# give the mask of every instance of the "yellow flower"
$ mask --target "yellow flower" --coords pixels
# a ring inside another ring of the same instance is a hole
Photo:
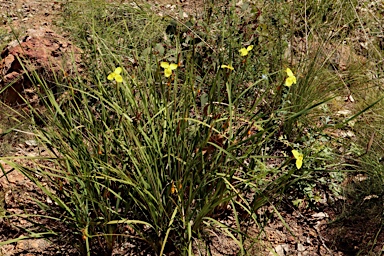
[[[170,77],[172,74],[172,70],[173,70],[177,69],[178,65],[173,63],[169,64],[168,62],[161,62],[160,66],[163,68],[164,68],[164,73],[165,77]]]
[[[296,82],[296,78],[291,70],[291,69],[288,68],[285,70],[288,76],[286,79],[285,84],[288,88],[289,87],[293,84],[296,84],[297,80]]]
[[[111,81],[114,80],[119,83],[123,81],[123,79],[121,75],[119,74],[122,72],[122,68],[121,67],[117,67],[114,71],[115,72],[110,73],[107,78],[107,79]]]
[[[180,191],[182,187],[182,185],[179,181],[178,189],[176,186],[174,181],[172,181],[171,190],[171,194],[177,193],[179,189]]]
[[[172,194],[174,194],[176,191],[176,187],[173,181],[172,180],[171,193]]]
[[[221,65],[221,68],[226,68],[232,70],[234,70],[234,68],[230,65]]]
[[[299,170],[302,166],[303,162],[303,156],[304,158],[303,154],[296,150],[292,150],[292,153],[294,157],[296,160],[296,166]]]
[[[241,48],[239,51],[241,56],[245,56],[248,55],[249,51],[251,51],[253,49],[253,45],[251,45],[246,48]]]

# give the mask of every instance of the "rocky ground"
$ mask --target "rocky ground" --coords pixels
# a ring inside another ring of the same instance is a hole
[[[360,209],[372,209],[363,215],[353,207],[357,203],[351,198],[342,198],[331,204],[325,201],[321,202],[318,206],[310,209],[294,207],[290,201],[283,199],[276,207],[281,215],[280,218],[271,206],[266,207],[259,211],[261,217],[267,224],[261,237],[262,241],[257,247],[256,255],[357,255],[360,250],[364,250],[363,255],[381,255],[384,249],[383,245],[384,235],[381,231],[381,219],[379,215],[383,212],[382,198],[372,196],[359,204]],[[71,241],[70,233],[65,237],[54,238],[50,241],[40,238],[29,240],[17,240],[27,234],[27,230],[32,227],[30,222],[21,216],[25,213],[33,213],[37,215],[42,213],[31,197],[39,197],[43,200],[48,201],[31,182],[5,162],[0,162],[3,174],[0,179],[0,242],[16,238],[15,242],[0,247],[0,255],[78,255]],[[59,29],[53,25],[61,6],[59,1],[34,0],[0,0],[0,45],[3,49],[7,43],[16,38],[24,38],[30,34],[32,29],[36,31],[52,31],[54,40],[45,42],[37,47],[29,47],[33,54],[38,54],[35,50],[46,47],[45,54],[51,55],[66,46],[70,45],[60,33]],[[0,143],[9,145],[8,151],[0,150],[0,157],[6,153],[15,157],[34,156],[42,153],[32,138],[16,132],[11,136],[5,136],[0,125]],[[212,242],[215,247],[216,255],[236,255],[237,251],[236,247],[228,243],[224,239]],[[199,6],[199,1],[184,1],[183,5],[187,16],[192,14]],[[44,218],[36,217],[34,221],[46,225],[50,225],[54,231],[62,228],[59,223],[54,221],[44,223]],[[158,10],[167,12],[177,7],[163,1]],[[4,82],[5,72],[12,73],[3,62],[1,78]],[[251,227],[247,232],[256,234],[261,230]],[[116,255],[126,255],[121,248],[116,248]],[[0,122],[9,122],[4,114],[0,114]],[[9,56],[9,52],[0,57],[4,60]],[[9,217],[17,213],[19,217]],[[34,39],[36,44],[41,41]]]

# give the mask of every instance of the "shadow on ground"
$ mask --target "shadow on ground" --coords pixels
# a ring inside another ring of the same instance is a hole
[[[333,221],[329,222],[326,229],[323,230],[322,234],[327,242],[327,246],[331,249],[341,251],[346,255],[382,255],[384,251],[384,243],[383,220],[384,208],[383,204],[384,196],[384,188],[380,186],[381,182],[378,182],[377,177],[365,177],[360,179],[355,177],[345,186],[345,200],[339,200],[331,210],[330,216]]]

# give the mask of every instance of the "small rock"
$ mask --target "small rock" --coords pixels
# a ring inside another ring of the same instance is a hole
[[[295,241],[295,237],[294,237],[290,235],[290,236],[287,237],[287,242],[291,242],[291,243]]]
[[[5,49],[0,53],[0,73],[2,77],[0,80],[0,99],[11,105],[16,105],[21,103],[25,103],[23,97],[28,100],[32,98],[26,94],[25,89],[33,88],[33,83],[29,78],[28,73],[36,72],[43,79],[50,80],[53,72],[70,74],[73,73],[74,64],[79,68],[81,61],[80,56],[81,50],[73,45],[68,40],[48,29],[39,29],[37,30],[29,29],[24,37],[9,43]],[[47,84],[53,87],[55,84]],[[73,52],[75,63],[73,63]]]
[[[287,252],[288,254],[289,250],[289,245],[287,244],[282,244],[277,246],[276,246],[274,250],[275,250],[276,254],[278,254],[280,256],[285,256]]]
[[[297,250],[298,252],[302,252],[305,251],[305,247],[300,243],[298,243],[297,246]]]
[[[279,246],[275,247],[275,249],[274,249],[277,255],[281,256],[285,256],[285,253],[283,247],[281,245],[277,245]]]
[[[241,7],[243,5],[243,1],[241,0],[240,1],[236,3],[237,8],[238,7]]]
[[[26,139],[25,144],[29,146],[35,147],[39,144],[35,141],[37,140],[27,140]]]
[[[39,252],[44,252],[50,245],[51,244],[47,241],[43,239],[25,239],[27,240],[22,240],[18,242],[17,241],[16,249],[19,251],[27,251],[32,252],[30,251]]]
[[[288,244],[284,244],[282,245],[285,252],[288,253],[289,251],[289,245]]]
[[[318,219],[322,219],[330,217],[327,215],[329,214],[322,212],[318,212],[320,213],[316,213],[312,215],[312,218]]]
[[[349,110],[339,110],[341,111],[337,111],[336,114],[344,116],[347,116],[351,114],[352,112]]]

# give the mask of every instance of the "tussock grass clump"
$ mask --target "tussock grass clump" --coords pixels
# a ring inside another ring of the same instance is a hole
[[[185,19],[158,15],[144,5],[91,0],[64,3],[64,12],[68,18],[63,22],[73,38],[84,50],[84,70],[75,77],[68,77],[57,84],[65,93],[58,99],[37,76],[38,83],[45,91],[41,98],[45,111],[35,131],[40,144],[49,149],[51,155],[42,162],[39,158],[33,168],[22,168],[23,172],[41,188],[59,208],[62,221],[78,236],[81,253],[89,255],[102,249],[105,255],[111,255],[113,249],[127,241],[136,246],[136,250],[158,255],[174,252],[185,255],[201,252],[208,253],[211,233],[221,233],[235,241],[238,253],[244,256],[250,250],[246,227],[257,222],[256,210],[267,203],[272,203],[284,193],[298,188],[301,192],[293,199],[316,201],[314,190],[318,178],[329,172],[351,168],[343,159],[345,153],[337,152],[330,130],[341,128],[370,108],[373,104],[348,119],[336,119],[333,101],[344,92],[346,80],[334,68],[336,64],[327,50],[335,37],[343,38],[347,36],[341,30],[327,37],[323,24],[333,28],[350,24],[355,20],[354,1],[349,4],[339,1],[320,5],[318,1],[304,1],[306,5],[272,1],[261,6],[246,2],[240,6],[232,1],[224,5],[207,4],[204,17]],[[299,48],[301,39],[308,44],[306,49]],[[48,212],[51,207],[48,203],[39,202]],[[315,50],[307,48],[311,43],[318,46]],[[229,215],[233,222],[223,223]]]

